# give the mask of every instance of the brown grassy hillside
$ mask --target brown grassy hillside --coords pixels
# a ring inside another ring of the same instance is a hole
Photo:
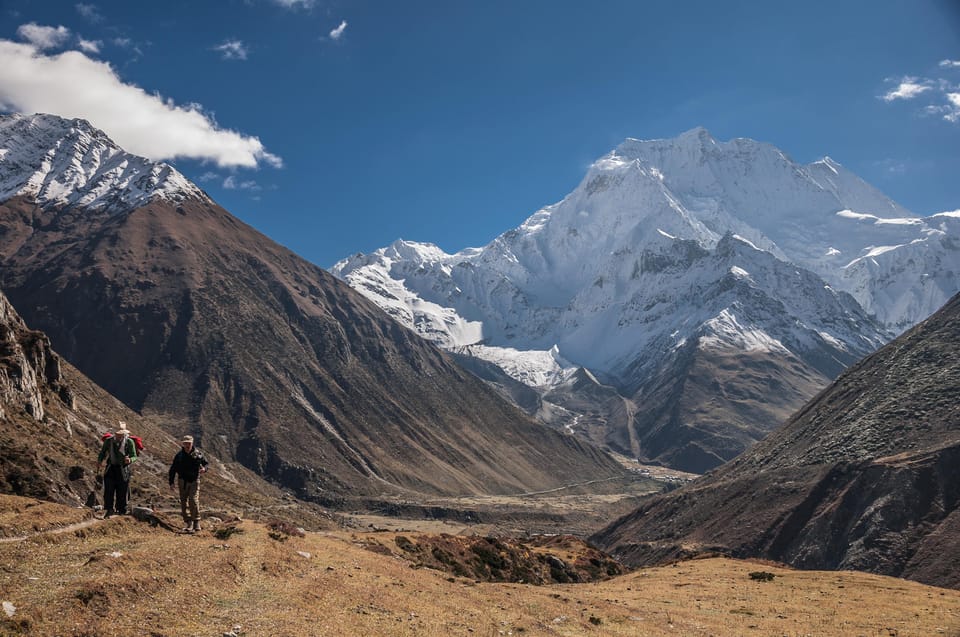
[[[439,570],[417,566],[417,561],[367,548],[372,539],[387,545],[391,536],[343,532],[292,535],[244,520],[229,537],[214,524],[197,536],[178,535],[128,518],[115,518],[83,529],[0,543],[0,599],[11,612],[0,615],[0,634],[154,636],[221,635],[305,637],[319,635],[485,635],[895,635],[899,636],[960,635],[960,592],[865,573],[796,571],[760,563],[714,558],[645,569],[596,583],[548,585],[482,583]],[[38,501],[0,497],[0,511],[27,506],[36,523],[66,524],[76,510]],[[752,579],[752,572],[772,573],[772,582]],[[556,555],[568,558],[562,545]]]

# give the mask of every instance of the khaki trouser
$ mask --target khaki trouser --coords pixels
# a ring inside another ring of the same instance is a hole
[[[181,478],[178,482],[182,518],[187,523],[200,520],[199,507],[199,480],[191,482],[187,482]]]

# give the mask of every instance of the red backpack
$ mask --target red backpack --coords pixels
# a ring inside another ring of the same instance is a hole
[[[138,456],[143,452],[145,448],[141,437],[132,435],[127,436],[133,441],[135,446],[136,452]],[[107,432],[102,435],[101,440],[104,442],[113,437],[113,435],[111,432]]]

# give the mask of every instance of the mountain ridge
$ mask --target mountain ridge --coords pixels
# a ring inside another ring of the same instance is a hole
[[[854,365],[778,429],[741,456],[676,491],[648,499],[637,510],[593,536],[593,541],[636,566],[693,553],[717,551],[731,555],[778,560],[800,568],[864,570],[943,586],[960,587],[960,489],[960,293],[934,315]]]
[[[212,452],[234,460],[305,498],[336,505],[351,497],[433,493],[523,492],[561,486],[564,482],[626,476],[626,472],[612,459],[589,446],[538,425],[418,336],[383,316],[379,308],[330,275],[236,219],[205,196],[173,200],[158,195],[135,207],[85,206],[79,201],[38,203],[27,193],[0,203],[0,284],[26,319],[49,334],[58,350],[88,375],[133,408],[161,419],[191,423],[192,433]],[[54,124],[69,128],[73,123],[49,117]],[[21,173],[34,174],[37,166],[27,166]]]

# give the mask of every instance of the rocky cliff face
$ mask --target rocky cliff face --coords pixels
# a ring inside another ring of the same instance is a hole
[[[335,504],[347,497],[402,493],[473,493],[528,491],[623,474],[618,464],[593,448],[536,424],[435,348],[395,322],[346,285],[237,220],[220,207],[189,189],[118,206],[90,207],[72,199],[42,202],[26,191],[0,204],[0,282],[29,322],[43,329],[64,356],[129,406],[168,423],[171,430],[192,432],[213,453],[234,460],[307,498]]]
[[[73,505],[94,504],[98,502],[99,490],[92,467],[100,447],[100,434],[116,427],[120,419],[127,421],[154,446],[154,453],[163,448],[160,441],[169,437],[157,435],[155,430],[79,374],[53,350],[47,334],[29,328],[4,295],[0,292],[0,457],[4,458],[0,472],[0,492],[54,500]],[[137,495],[143,494],[145,483],[136,486]]]
[[[719,551],[742,557],[762,557],[814,569],[856,569],[910,578],[937,585],[960,587],[960,311],[960,294],[936,314],[847,371],[778,430],[748,452],[706,476],[674,492],[652,498],[632,514],[616,522],[592,539],[636,565],[697,552]]]
[[[53,393],[69,407],[74,407],[73,393],[66,384],[62,375],[60,357],[53,352],[48,337],[41,332],[29,330],[4,295],[0,294],[0,419],[5,418],[7,409],[17,412],[18,405],[25,414],[37,421],[43,421],[45,417],[44,406],[46,393]]]

